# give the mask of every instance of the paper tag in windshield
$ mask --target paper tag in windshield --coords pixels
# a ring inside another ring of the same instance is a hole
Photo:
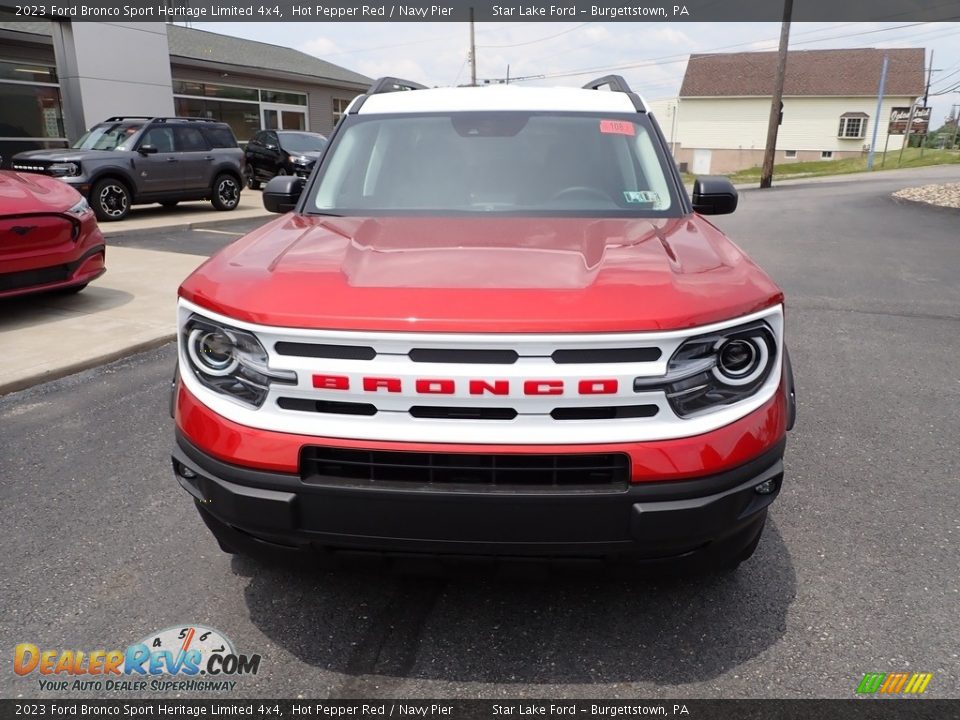
[[[636,134],[635,126],[632,122],[615,120],[600,120],[600,132],[607,134],[617,134],[631,136]]]
[[[660,200],[659,194],[653,191],[624,191],[623,194],[626,202],[636,204],[651,204],[658,205]]]

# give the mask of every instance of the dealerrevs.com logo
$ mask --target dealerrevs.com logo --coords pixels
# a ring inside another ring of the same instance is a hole
[[[229,639],[217,630],[196,624],[165,628],[147,636],[123,650],[67,650],[43,649],[32,643],[21,643],[16,646],[14,656],[14,672],[20,676],[38,675],[39,690],[80,691],[232,691],[237,683],[236,677],[258,674],[261,658],[260,654],[239,654]]]

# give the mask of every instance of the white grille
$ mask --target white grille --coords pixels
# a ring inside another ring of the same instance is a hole
[[[673,353],[687,338],[762,319],[774,329],[778,347],[782,346],[782,310],[780,306],[726,322],[680,331],[644,333],[564,334],[500,334],[386,333],[312,330],[263,326],[234,320],[181,300],[179,310],[180,327],[194,313],[256,334],[267,351],[272,369],[294,371],[299,379],[296,385],[273,384],[261,409],[252,409],[203,387],[190,371],[181,372],[185,384],[200,401],[229,420],[251,427],[316,437],[390,441],[478,444],[594,444],[656,440],[692,436],[722,427],[757,409],[775,393],[780,381],[780,359],[762,388],[747,400],[687,419],[675,415],[661,390],[634,392],[634,378],[663,376]],[[557,363],[553,356],[556,351],[586,351],[647,348],[656,359],[624,362]],[[435,351],[492,351],[511,351],[497,362],[419,362],[414,359]],[[378,378],[400,383],[401,392],[364,390],[364,378]],[[540,391],[562,385],[563,394],[528,394],[524,389],[527,382],[550,384],[535,386]],[[416,393],[417,380],[428,383],[420,389],[446,390],[452,382],[453,393]],[[314,376],[335,377],[328,388],[314,388]],[[615,380],[616,392],[580,394],[580,383],[588,390],[609,389]],[[616,413],[630,417],[602,417],[611,408],[632,408]],[[346,354],[354,357],[309,357],[307,353]],[[557,419],[586,414],[591,419]],[[188,367],[181,348],[181,367]],[[494,386],[507,394],[491,394]],[[325,346],[306,352],[304,346]]]

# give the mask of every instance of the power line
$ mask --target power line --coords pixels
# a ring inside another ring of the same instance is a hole
[[[636,69],[647,67],[674,64],[699,59],[687,54],[677,54],[628,63],[609,66],[599,66],[544,74],[544,78],[552,78],[573,77],[611,71]],[[791,43],[791,47],[798,45],[804,45],[831,40],[887,32],[922,25],[929,25],[929,22],[917,22],[886,28],[826,37],[807,40],[795,43]],[[754,45],[756,41],[751,41],[706,49],[698,52],[697,56],[748,45]],[[934,37],[943,37],[958,34],[957,30],[952,29],[948,32]],[[921,33],[917,35],[908,35],[906,39],[916,39],[927,34]],[[940,32],[938,27],[933,33]],[[901,40],[906,38],[897,38]]]
[[[549,40],[565,35],[592,24],[592,22],[586,22],[571,28],[552,35],[528,41],[513,44],[493,45],[479,45],[477,46],[486,49],[493,49],[510,48],[530,45]]]

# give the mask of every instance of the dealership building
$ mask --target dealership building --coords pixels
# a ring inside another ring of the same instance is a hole
[[[54,21],[20,22],[0,11],[0,151],[5,167],[14,153],[32,149],[64,147],[78,139],[89,127],[113,115],[206,117],[228,122],[242,143],[260,129],[301,129],[328,135],[350,101],[365,90],[372,80],[358,73],[292,49],[164,23],[117,23]]]

